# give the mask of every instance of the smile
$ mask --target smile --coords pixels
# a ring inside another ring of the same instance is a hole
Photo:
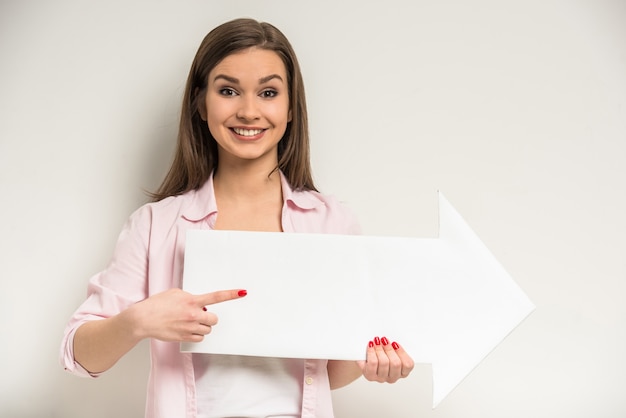
[[[248,137],[252,137],[258,135],[264,131],[263,129],[250,129],[232,128],[233,131],[238,135]]]

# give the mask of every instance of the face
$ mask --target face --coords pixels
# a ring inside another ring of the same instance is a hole
[[[277,146],[284,134],[288,123],[291,119],[286,69],[278,54],[273,51],[255,48],[251,48],[228,56],[221,61],[209,74],[206,96],[201,113],[218,145],[218,153],[220,165],[231,163],[266,163],[271,171],[277,164]]]

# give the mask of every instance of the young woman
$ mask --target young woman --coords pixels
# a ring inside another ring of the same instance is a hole
[[[121,233],[110,265],[90,280],[88,298],[73,315],[66,329],[60,356],[65,369],[78,375],[95,377],[110,368],[142,339],[150,338],[152,362],[146,408],[146,417],[333,417],[330,390],[346,385],[362,375],[368,380],[392,383],[410,373],[414,361],[397,343],[377,337],[367,345],[367,360],[358,362],[267,358],[179,353],[180,341],[202,341],[217,323],[217,317],[210,312],[210,305],[246,296],[245,289],[222,290],[200,296],[181,291],[185,233],[189,228],[351,234],[360,231],[353,215],[336,200],[316,191],[310,171],[307,115],[303,83],[297,59],[286,37],[273,26],[248,19],[237,19],[213,29],[202,42],[192,65],[183,101],[177,149],[172,167],[151,202],[135,211]]]

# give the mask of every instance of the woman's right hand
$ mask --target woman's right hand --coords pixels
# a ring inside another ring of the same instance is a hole
[[[248,293],[244,290],[238,289],[217,291],[200,295],[194,295],[177,288],[174,288],[151,296],[129,308],[133,313],[136,334],[139,339],[148,338],[153,338],[164,341],[175,342],[199,342],[203,340],[205,335],[209,334],[213,326],[217,324],[218,320],[217,316],[207,310],[207,306],[243,297]]]

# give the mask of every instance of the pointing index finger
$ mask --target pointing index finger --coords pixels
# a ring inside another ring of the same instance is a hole
[[[204,294],[196,296],[199,305],[203,306],[215,304],[235,299],[238,299],[247,295],[247,291],[243,289],[232,289],[230,290],[222,290],[214,292]]]

